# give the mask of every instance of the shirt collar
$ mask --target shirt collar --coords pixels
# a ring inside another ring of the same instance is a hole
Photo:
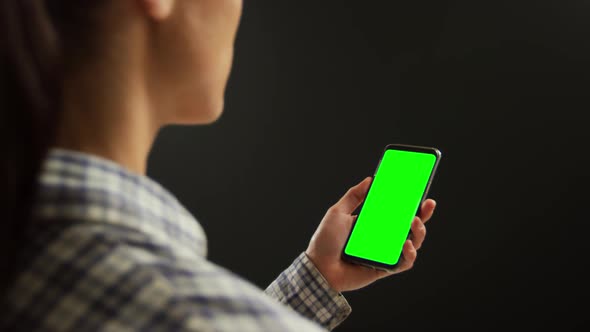
[[[42,167],[39,179],[39,191],[38,198],[34,211],[35,216],[40,219],[57,219],[70,222],[90,222],[108,224],[135,230],[147,235],[151,240],[166,246],[173,246],[177,249],[185,250],[188,254],[206,256],[206,239],[202,228],[194,218],[178,201],[174,196],[152,179],[130,171],[112,161],[84,153],[55,148],[50,150]]]

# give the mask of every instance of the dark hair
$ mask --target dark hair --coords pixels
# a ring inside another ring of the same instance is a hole
[[[2,158],[0,162],[0,217],[2,230],[0,234],[0,294],[12,281],[15,271],[15,257],[25,241],[25,232],[31,223],[32,216],[31,209],[36,195],[37,177],[43,160],[49,148],[54,142],[61,109],[62,85],[68,48],[73,49],[72,45],[88,36],[87,14],[92,5],[100,1],[34,0],[1,0],[0,5],[0,139]]]

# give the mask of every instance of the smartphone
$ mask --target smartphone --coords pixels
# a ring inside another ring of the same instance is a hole
[[[342,252],[342,260],[388,271],[393,270],[400,262],[403,246],[411,231],[410,227],[415,216],[419,214],[421,205],[426,198],[441,157],[441,153],[437,148],[396,144],[390,144],[385,147],[382,157],[379,161],[371,184]]]

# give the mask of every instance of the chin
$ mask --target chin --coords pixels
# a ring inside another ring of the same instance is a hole
[[[206,112],[200,113],[204,115],[204,120],[203,124],[211,124],[215,122],[220,118],[223,113],[224,107],[224,102],[223,97],[221,100],[215,103],[214,103],[208,107]]]
[[[205,125],[215,123],[221,116],[223,112],[224,108],[224,102],[222,98],[221,101],[210,102],[205,105],[198,107],[193,106],[185,108],[177,122],[178,124],[187,125]]]
[[[218,121],[220,118],[223,112],[223,108],[220,108],[217,112],[210,114],[210,116],[202,122],[200,123],[203,124],[212,124]]]

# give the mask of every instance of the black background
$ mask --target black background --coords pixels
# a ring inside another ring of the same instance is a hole
[[[228,87],[225,112],[218,122],[209,126],[164,128],[157,140],[150,158],[148,173],[177,195],[202,224],[208,234],[210,258],[264,288],[304,249],[327,208],[337,201],[346,190],[373,172],[384,145],[394,143],[436,146],[444,155],[430,195],[439,203],[414,269],[345,295],[353,307],[353,314],[339,327],[338,331],[423,330],[446,328],[494,329],[518,326],[530,329],[555,327],[565,331],[587,326],[588,293],[584,271],[588,266],[588,144],[587,113],[590,103],[590,4],[586,1],[456,1],[434,0],[410,1],[246,1],[236,44],[236,56]]]

